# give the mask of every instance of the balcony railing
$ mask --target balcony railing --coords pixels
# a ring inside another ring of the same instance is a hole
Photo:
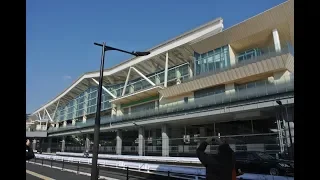
[[[232,94],[228,94],[224,93],[206,96],[205,97],[197,98],[194,101],[182,104],[170,104],[162,106],[153,110],[143,111],[120,116],[106,117],[101,118],[101,124],[107,125],[111,123],[115,123],[146,118],[151,117],[181,112],[194,110],[198,108],[212,107],[220,105],[227,103],[230,103],[249,100],[253,98],[260,98],[268,96],[275,95],[281,93],[286,93],[294,91],[294,76],[285,76],[283,83],[266,83],[262,85],[258,84],[252,87],[247,87],[238,91],[236,91]],[[94,121],[90,123],[81,123],[76,126],[73,126],[66,128],[49,129],[50,132],[55,131],[63,131],[63,130],[80,128],[92,126]]]

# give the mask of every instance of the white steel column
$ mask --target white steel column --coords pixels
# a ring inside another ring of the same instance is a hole
[[[121,130],[117,130],[116,143],[116,153],[117,155],[121,155],[122,153],[122,131]]]
[[[64,152],[65,150],[65,137],[63,135],[62,139],[61,152]]]
[[[139,127],[138,143],[138,152],[139,156],[143,156],[144,154],[144,146],[145,142],[144,139],[145,135],[144,131],[145,132],[143,127]]]
[[[37,143],[36,139],[33,139],[32,144],[32,149],[35,150],[36,150],[36,143]]]
[[[87,134],[86,137],[85,146],[85,150],[89,152],[90,148],[90,143],[89,134]]]
[[[168,60],[169,56],[168,58],[168,52],[166,52],[166,58],[165,65],[164,80],[164,87],[167,87],[167,83],[168,71]]]
[[[274,43],[275,49],[276,52],[280,52],[281,50],[281,46],[279,36],[277,29],[275,29],[272,31]]]
[[[48,141],[47,153],[51,153],[51,150],[52,138],[50,138],[49,136]]]
[[[162,136],[162,156],[164,156],[168,157],[169,155],[169,140],[168,131],[168,127],[165,123],[164,126],[163,124],[161,128]]]

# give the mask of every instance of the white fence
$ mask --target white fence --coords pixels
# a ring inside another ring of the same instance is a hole
[[[178,163],[197,164],[201,164],[201,163],[198,158],[182,157],[171,157],[151,156],[141,156],[121,155],[117,155],[103,154],[99,154],[98,157],[104,159],[124,160],[131,161],[129,160],[140,161],[149,161],[153,162],[174,163]],[[56,155],[66,156],[83,157],[83,153],[75,153],[61,152],[57,152]],[[92,154],[90,154],[89,157],[92,157]]]
[[[185,174],[189,174],[193,175],[194,179],[199,179],[198,175],[202,177],[206,174],[205,168],[201,167],[190,167],[173,165],[169,165],[149,163],[130,162],[118,160],[110,160],[98,159],[98,165],[103,166],[113,166],[114,168],[118,168],[125,169],[126,167],[137,170],[146,172],[155,171],[161,171],[165,172]],[[124,156],[120,157],[119,155],[104,155],[100,154],[99,158],[108,157],[131,160],[127,158],[138,160],[149,160],[161,162],[168,162],[197,163],[200,161],[196,158],[176,157],[160,157],[140,156]],[[36,154],[36,158],[43,159],[68,162],[74,163],[91,164],[92,160],[91,158],[82,158],[83,154],[79,153],[63,153],[60,152],[56,154],[65,155],[66,156],[52,155]],[[294,180],[294,177],[273,176],[269,175],[253,174],[245,174],[238,177],[238,179],[249,180],[261,180],[259,179],[268,180]],[[77,157],[69,157],[71,156],[79,156]]]

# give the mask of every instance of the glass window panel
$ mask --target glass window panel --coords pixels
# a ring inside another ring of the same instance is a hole
[[[168,71],[168,80],[172,80],[172,79],[176,78],[176,74],[175,69],[172,69]]]
[[[201,59],[203,59],[207,58],[207,53],[203,53],[202,55],[201,53]]]

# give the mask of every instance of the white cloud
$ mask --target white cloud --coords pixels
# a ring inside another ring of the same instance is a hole
[[[72,77],[68,75],[64,75],[66,76],[63,76],[63,80],[70,80]]]

